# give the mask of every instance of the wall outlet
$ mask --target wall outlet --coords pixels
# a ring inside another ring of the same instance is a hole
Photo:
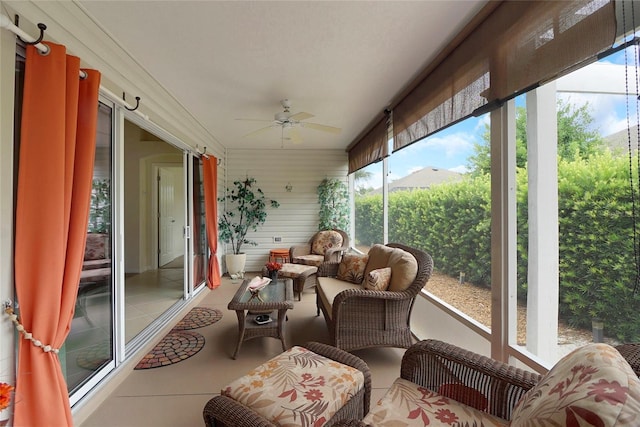
[[[278,236],[274,236],[273,238],[273,242],[276,243],[281,243],[282,241],[282,237]]]

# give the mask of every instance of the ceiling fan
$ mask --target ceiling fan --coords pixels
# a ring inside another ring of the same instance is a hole
[[[339,134],[342,129],[335,127],[316,123],[306,122],[305,120],[315,116],[306,112],[299,112],[294,114],[290,113],[291,103],[289,99],[282,99],[281,104],[284,111],[278,112],[274,115],[274,120],[254,119],[235,119],[237,120],[267,122],[272,122],[271,125],[258,129],[243,136],[250,137],[263,133],[272,128],[276,128],[280,127],[282,131],[282,141],[288,139],[295,143],[302,141],[296,128],[302,127],[335,134]],[[284,130],[289,129],[289,137],[285,138]]]

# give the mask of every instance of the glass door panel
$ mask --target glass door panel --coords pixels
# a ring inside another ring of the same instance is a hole
[[[88,381],[96,372],[113,360],[113,261],[111,256],[112,228],[112,108],[100,102],[99,107],[93,182],[85,252],[74,316],[69,334],[60,357],[69,391],[73,392]]]
[[[185,296],[184,287],[185,244],[184,240],[186,195],[184,177],[183,151],[126,119],[124,129],[124,204],[125,340],[129,342]]]

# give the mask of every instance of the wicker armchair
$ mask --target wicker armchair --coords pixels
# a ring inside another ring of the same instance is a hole
[[[371,391],[371,377],[369,368],[366,363],[356,356],[326,344],[315,342],[308,342],[303,346],[313,352],[343,364],[356,368],[364,374],[364,388],[350,399],[347,403],[323,425],[327,427],[332,426],[341,421],[353,419],[361,419],[369,412]],[[203,411],[204,422],[207,427],[275,427],[276,425],[245,405],[224,395],[218,395],[209,400]]]
[[[406,351],[402,360],[400,374],[401,378],[437,393],[443,385],[454,383],[463,385],[450,398],[462,402],[472,403],[475,397],[474,390],[480,390],[486,397],[489,403],[486,412],[508,421],[514,408],[522,396],[539,382],[542,376],[477,354],[450,344],[435,340],[425,340],[415,344]],[[336,424],[340,426],[363,427],[369,425],[355,419]]]
[[[343,252],[349,249],[349,237],[347,233],[342,230],[334,229],[332,230],[318,231],[310,238],[307,244],[294,246],[290,248],[289,258],[291,263],[311,265],[316,267],[325,262],[339,262]],[[331,237],[326,235],[328,231],[338,233],[341,237],[341,241],[338,245],[320,250],[314,250],[316,241],[321,237]]]
[[[318,269],[319,284],[316,288],[318,316],[322,310],[330,334],[331,344],[346,351],[372,347],[390,347],[409,348],[414,342],[410,327],[410,318],[415,298],[430,278],[433,268],[433,261],[430,255],[421,250],[398,244],[391,243],[385,246],[398,248],[410,253],[417,260],[417,272],[415,278],[408,288],[401,291],[381,291],[365,289],[359,285],[341,290],[333,299],[332,305],[328,305],[322,293],[320,277],[335,277],[339,266],[339,262],[325,262]]]

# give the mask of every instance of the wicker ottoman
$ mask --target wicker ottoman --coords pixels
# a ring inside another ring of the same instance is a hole
[[[369,368],[361,359],[347,352],[325,344],[312,342],[301,346],[296,346],[250,371],[247,375],[237,379],[222,389],[221,394],[208,401],[203,411],[203,415],[206,426],[246,427],[288,425],[331,426],[341,420],[362,419],[369,410],[371,387],[371,380]]]
[[[284,263],[278,273],[278,277],[284,277],[293,279],[293,291],[298,294],[298,300],[301,301],[301,293],[306,289],[316,285],[317,267],[308,265],[288,263]],[[263,266],[262,276],[268,276],[267,268]]]

